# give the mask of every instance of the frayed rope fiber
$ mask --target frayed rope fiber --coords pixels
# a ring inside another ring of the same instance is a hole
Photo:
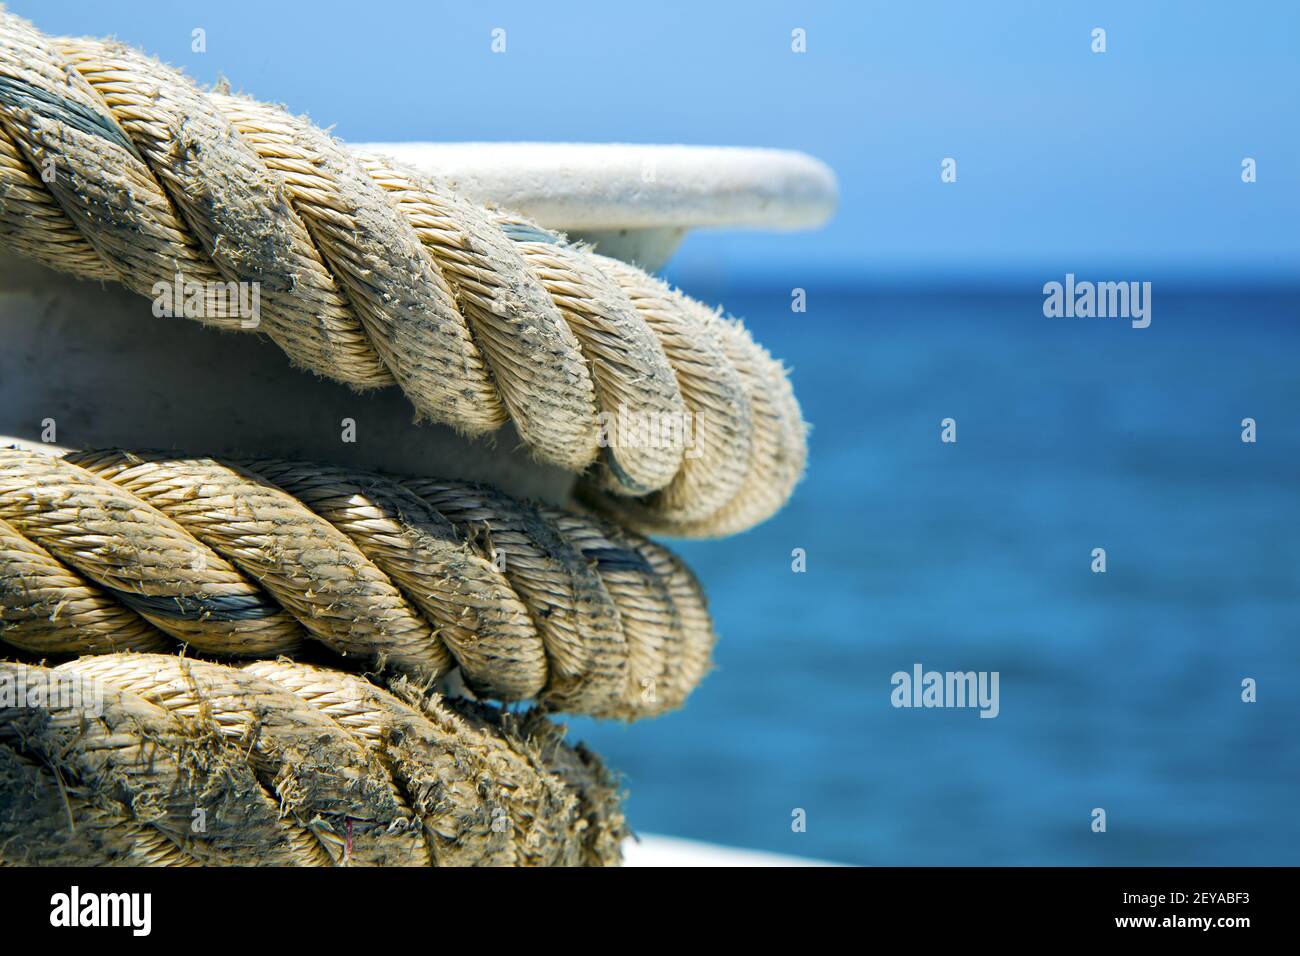
[[[715,637],[704,594],[690,571],[666,549],[601,517],[516,500],[481,485],[432,479],[404,479],[310,463],[263,459],[232,461],[116,450],[72,452],[64,457],[0,447],[0,640],[37,656],[168,650],[179,641],[198,654],[255,659],[292,653],[309,639],[369,667],[425,681],[457,671],[468,689],[479,696],[506,701],[535,699],[547,708],[631,720],[677,708],[707,672]]]
[[[195,87],[184,75],[125,46],[100,40],[45,37],[24,20],[0,11],[0,245],[82,278],[117,281],[143,295],[182,276],[208,290],[236,281],[260,284],[260,328],[300,366],[360,389],[398,383],[421,417],[444,422],[469,435],[486,434],[509,421],[538,459],[583,473],[584,497],[640,531],[699,537],[733,534],[766,519],[786,502],[805,467],[805,426],[785,372],[742,328],[641,271],[574,245],[526,221],[467,203],[444,185],[382,158],[348,150],[325,132],[275,106]],[[197,318],[237,331],[242,322],[214,305]]]
[[[282,660],[228,666],[170,655],[125,653],[74,660],[55,668],[0,662],[0,864],[76,866],[298,865],[304,866],[617,865],[626,828],[616,783],[594,755],[563,743],[564,730],[535,713],[511,714],[473,702],[446,699],[401,677],[385,689],[354,675]]]

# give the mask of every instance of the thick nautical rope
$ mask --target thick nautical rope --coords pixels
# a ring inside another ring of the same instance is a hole
[[[402,678],[386,690],[353,675],[283,660],[228,666],[170,655],[127,653],[77,659],[54,669],[0,661],[0,862],[22,865],[601,865],[618,863],[625,826],[616,785],[595,756],[563,743],[563,729],[534,714],[518,716],[466,701],[447,700]]]
[[[688,569],[664,547],[599,517],[518,501],[485,487],[457,481],[402,479],[316,464],[260,459],[233,462],[116,450],[75,452],[62,457],[6,447],[0,450],[0,640],[37,655],[165,650],[180,641],[197,653],[235,657],[274,657],[310,639],[372,667],[428,680],[456,669],[472,693],[505,701],[535,699],[552,709],[634,720],[678,707],[707,671],[715,638],[703,593]]]
[[[574,246],[534,224],[467,203],[444,185],[381,158],[348,150],[321,130],[277,107],[197,87],[176,71],[116,42],[43,36],[24,20],[0,11],[0,245],[81,277],[117,281],[151,298],[181,277],[205,291],[199,319],[240,331],[241,318],[222,315],[213,291],[232,281],[259,283],[260,328],[302,367],[361,389],[398,383],[421,417],[445,422],[472,436],[493,431],[509,420],[538,459],[586,474],[586,497],[641,531],[717,537],[765,520],[785,502],[804,470],[805,427],[784,370],[742,328],[637,269]]]

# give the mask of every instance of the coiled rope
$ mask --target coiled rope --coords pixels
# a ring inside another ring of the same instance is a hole
[[[380,157],[349,151],[322,130],[273,106],[218,91],[201,91],[178,72],[117,42],[43,36],[24,20],[0,11],[0,245],[82,278],[112,280],[151,297],[181,276],[205,290],[201,321],[240,331],[240,318],[222,316],[213,290],[230,281],[260,283],[260,327],[300,366],[360,389],[398,383],[421,417],[444,422],[474,436],[510,422],[539,459],[582,472],[585,498],[639,531],[713,537],[739,531],[767,518],[786,501],[804,469],[805,427],[784,370],[742,328],[639,270],[577,247],[525,220],[476,207],[438,183]]]
[[[688,569],[666,549],[602,518],[514,500],[493,490],[463,482],[392,477],[300,462],[253,459],[238,462],[116,450],[72,452],[64,457],[0,448],[0,640],[37,655],[166,650],[180,641],[197,653],[246,658],[291,653],[307,638],[376,668],[427,680],[458,669],[470,691],[507,702],[535,698],[550,708],[632,720],[678,707],[707,671],[715,638],[704,595]]]
[[[473,702],[445,700],[402,679],[386,690],[354,676],[286,661],[263,661],[235,667],[159,654],[116,654],[75,660],[55,669],[0,662],[0,862],[16,865],[603,865],[617,863],[626,829],[615,784],[595,756],[562,743],[563,730],[534,714],[515,716]]]

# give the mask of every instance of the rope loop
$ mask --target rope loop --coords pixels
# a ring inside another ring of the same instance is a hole
[[[232,461],[118,450],[82,451],[59,457],[5,447],[0,450],[0,640],[37,655],[167,650],[178,640],[195,652],[227,658],[265,658],[297,653],[309,641],[372,667],[426,681],[457,671],[472,694],[504,701],[535,699],[552,709],[632,720],[678,708],[707,672],[715,636],[703,593],[691,573],[667,550],[600,517],[518,501],[488,488],[455,480],[405,479],[311,463],[263,459]]]
[[[386,689],[354,675],[284,660],[230,666],[164,654],[120,653],[74,660],[55,668],[0,661],[0,854],[0,864],[21,865],[565,866],[618,864],[626,829],[616,784],[596,757],[562,742],[563,730],[535,713],[516,716],[488,706],[445,698],[402,678]]]
[[[699,537],[726,535],[762,522],[786,502],[803,471],[806,430],[784,370],[739,327],[634,267],[609,260],[516,216],[480,209],[444,185],[384,158],[352,151],[306,120],[273,105],[196,87],[185,75],[117,42],[44,36],[22,19],[0,10],[0,246],[86,279],[112,279],[152,299],[183,288],[187,302],[171,310],[226,330],[265,332],[297,365],[361,390],[397,383],[422,418],[443,422],[470,436],[488,434],[509,422],[538,459],[582,474],[585,499],[640,531]],[[229,307],[246,286],[257,289],[256,317]]]

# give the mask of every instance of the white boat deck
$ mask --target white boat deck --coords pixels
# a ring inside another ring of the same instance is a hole
[[[635,867],[800,867],[837,865],[829,862],[743,849],[726,847],[667,836],[643,834],[638,838],[629,838],[624,844],[624,866]]]

